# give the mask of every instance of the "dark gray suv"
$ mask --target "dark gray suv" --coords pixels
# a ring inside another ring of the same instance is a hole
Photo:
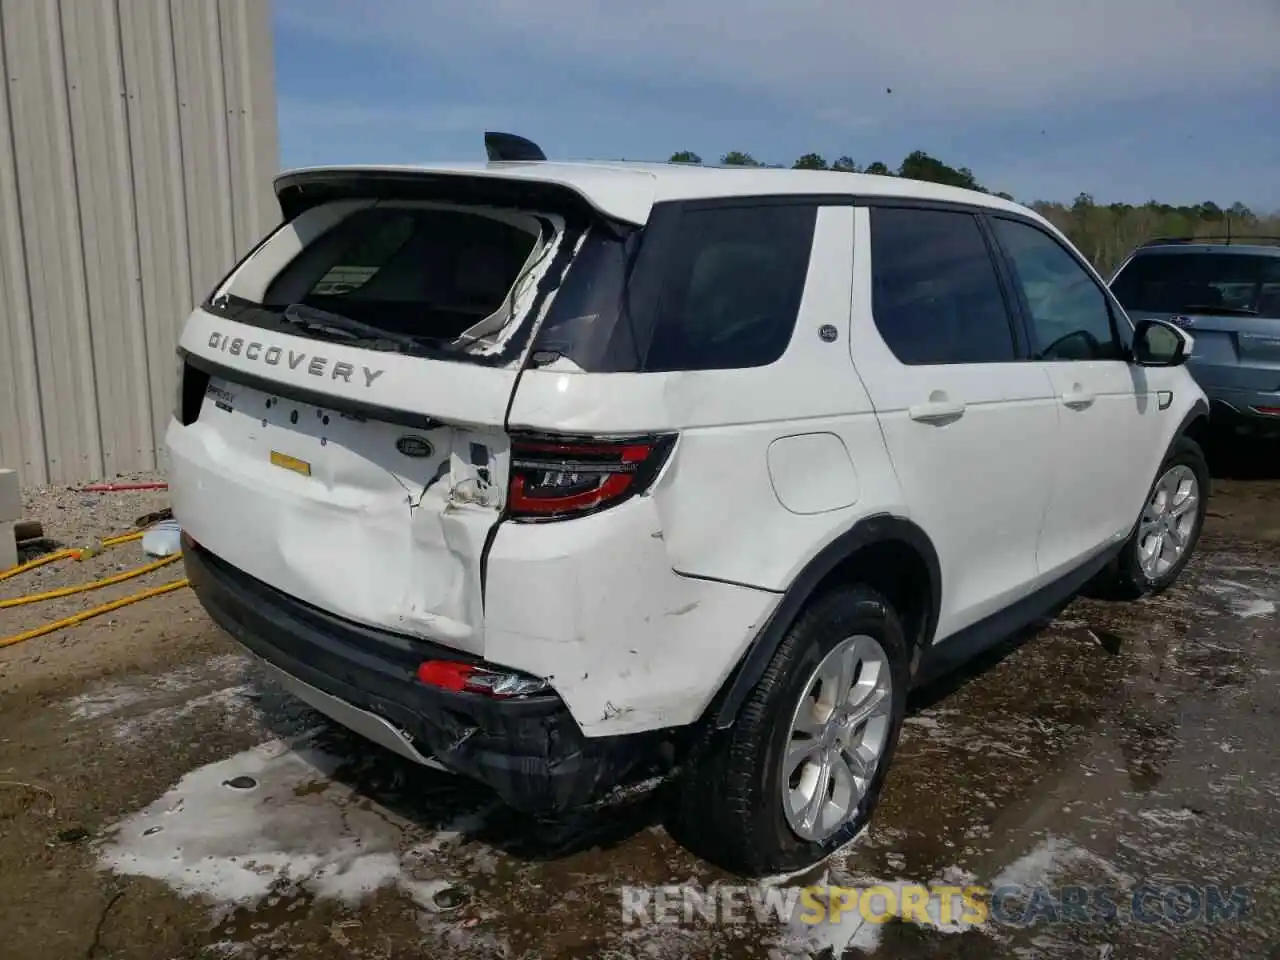
[[[1134,251],[1109,282],[1113,291],[1134,322],[1147,318],[1167,319],[1187,330],[1196,339],[1188,367],[1210,399],[1213,423],[1234,432],[1280,436],[1280,237],[1231,237],[1156,238]]]

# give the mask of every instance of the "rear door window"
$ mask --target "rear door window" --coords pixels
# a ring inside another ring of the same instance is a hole
[[[1137,254],[1120,272],[1111,283],[1112,291],[1126,310],[1150,313],[1243,313],[1280,317],[1280,256],[1227,252],[1186,252]]]
[[[685,209],[681,215],[678,232],[664,264],[664,277],[645,370],[664,371],[759,367],[780,359],[791,339],[806,281],[818,208],[810,204],[768,204]]]
[[[990,250],[975,216],[965,212],[909,208],[876,207],[871,210],[873,313],[878,331],[898,360],[909,365],[1013,362],[1018,357],[1011,320]]]

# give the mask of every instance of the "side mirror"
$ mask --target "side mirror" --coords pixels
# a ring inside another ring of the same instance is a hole
[[[1193,338],[1177,326],[1164,320],[1144,319],[1136,325],[1133,343],[1133,359],[1136,364],[1147,367],[1172,367],[1184,364],[1191,354],[1194,344]]]

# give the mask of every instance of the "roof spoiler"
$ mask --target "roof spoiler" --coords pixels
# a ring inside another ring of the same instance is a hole
[[[501,161],[536,162],[546,161],[546,156],[539,146],[532,141],[514,134],[499,132],[484,132],[484,143],[488,159],[495,162]]]

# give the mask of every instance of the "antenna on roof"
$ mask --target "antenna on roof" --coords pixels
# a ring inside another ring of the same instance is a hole
[[[485,132],[484,140],[487,156],[490,161],[513,161],[530,162],[545,161],[547,158],[539,146],[532,141],[514,134],[498,132]]]

